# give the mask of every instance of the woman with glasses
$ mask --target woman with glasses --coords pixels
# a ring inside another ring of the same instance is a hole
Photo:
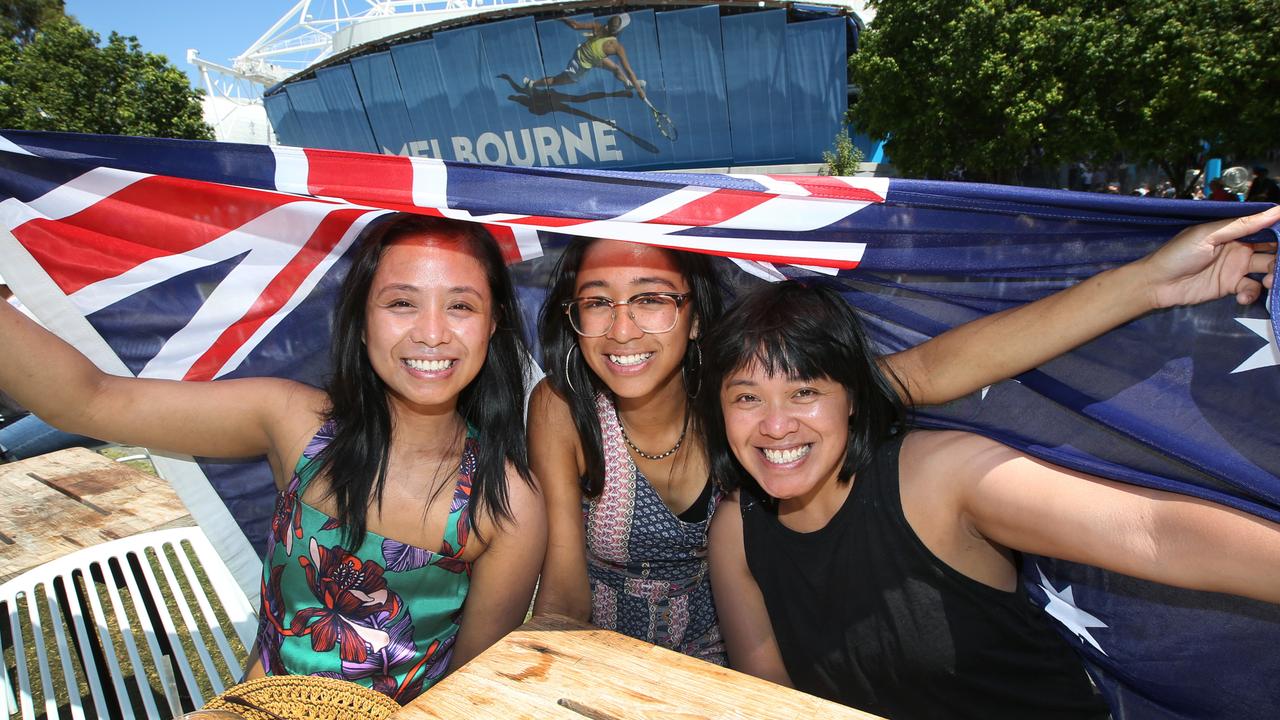
[[[721,318],[722,296],[707,256],[607,240],[579,240],[570,245],[559,260],[540,319],[539,336],[548,377],[536,387],[529,403],[528,432],[530,463],[542,487],[548,514],[548,546],[533,612],[565,615],[720,664],[727,662],[707,571],[708,522],[723,494],[710,480],[704,432],[690,406],[702,389],[700,336]],[[1198,225],[1147,258],[1104,273],[1036,303],[968,323],[919,346],[881,359],[900,397],[919,404],[945,402],[1035,366],[1152,308],[1188,303],[1235,293],[1241,302],[1253,302],[1261,289],[1245,276],[1252,252],[1243,244],[1227,242],[1246,233],[1211,235]]]

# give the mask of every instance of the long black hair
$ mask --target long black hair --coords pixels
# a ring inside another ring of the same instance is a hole
[[[706,430],[712,478],[728,491],[745,484],[756,485],[733,455],[726,438],[720,395],[721,385],[730,374],[756,363],[770,377],[781,374],[792,380],[808,381],[826,377],[843,385],[855,409],[849,420],[848,446],[838,480],[845,482],[871,461],[876,446],[906,421],[905,407],[889,377],[882,370],[854,309],[834,290],[817,282],[811,286],[794,280],[759,286],[743,296],[704,337],[704,380],[708,385],[697,404]]]
[[[587,250],[596,240],[579,238],[570,242],[559,259],[551,277],[549,292],[539,315],[539,339],[548,379],[552,387],[568,404],[582,444],[586,470],[582,485],[586,497],[597,497],[603,489],[604,469],[602,435],[596,408],[596,394],[609,391],[607,387],[585,363],[578,348],[578,337],[563,309],[563,304],[575,297],[578,273]],[[709,258],[704,254],[670,251],[677,268],[689,285],[691,297],[688,305],[701,332],[714,325],[723,312],[723,296]],[[683,359],[685,390],[691,395],[707,393],[701,375],[701,353],[696,342],[690,340]],[[694,433],[702,431],[696,412],[691,419]]]
[[[402,213],[377,218],[359,234],[356,253],[340,290],[335,314],[331,377],[326,389],[331,405],[326,418],[333,426],[333,440],[311,461],[319,464],[317,474],[325,473],[348,542],[357,547],[365,538],[369,500],[381,504],[388,464],[393,422],[385,384],[374,370],[362,341],[366,327],[366,304],[375,274],[388,245],[400,238],[423,236],[460,241],[483,265],[492,299],[495,330],[489,341],[487,354],[478,375],[459,393],[457,412],[478,432],[477,464],[472,480],[472,518],[486,510],[498,523],[510,517],[506,483],[506,462],[531,486],[521,408],[524,400],[529,357],[522,339],[520,318],[510,277],[493,237],[480,224]]]

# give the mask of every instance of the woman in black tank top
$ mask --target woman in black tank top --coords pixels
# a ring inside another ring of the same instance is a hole
[[[760,288],[731,310],[705,338],[707,394],[703,405],[714,477],[728,488],[742,487],[738,503],[726,502],[713,519],[710,544],[713,586],[731,663],[738,669],[893,718],[1097,718],[1109,714],[1077,658],[1028,599],[1017,578],[1018,552],[1060,557],[1163,583],[1280,602],[1280,525],[1191,498],[1118,484],[1041,462],[982,437],[960,432],[903,432],[903,406],[879,367],[852,308],[833,290],[787,282]]]

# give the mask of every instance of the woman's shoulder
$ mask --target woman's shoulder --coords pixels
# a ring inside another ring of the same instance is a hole
[[[742,509],[739,490],[735,489],[727,493],[715,511],[709,531],[709,538],[721,538],[716,543],[709,540],[708,545],[713,556],[717,556],[716,551],[732,541],[737,545],[723,549],[727,554],[734,546],[741,553],[743,529]]]
[[[307,449],[313,443],[326,421],[331,405],[326,393],[314,387],[299,382],[275,378],[260,378],[268,382],[262,386],[278,403],[271,422],[272,445],[276,450],[270,459],[278,487],[284,488]]]
[[[531,392],[528,405],[528,413],[531,422],[535,419],[542,421],[555,420],[572,420],[571,410],[568,402],[559,391],[554,388],[549,377],[544,377],[536,384]]]
[[[574,421],[573,410],[567,399],[554,388],[548,378],[543,378],[534,388],[531,394],[528,406],[527,431],[531,439],[536,439],[536,443],[531,443],[531,450],[536,445],[543,445],[548,443],[565,444],[575,447],[579,444],[577,427]]]
[[[901,442],[901,460],[910,459],[914,462],[932,467],[937,465],[950,466],[964,464],[975,457],[987,453],[1006,451],[1012,452],[1012,449],[994,440],[971,432],[956,430],[913,430],[905,434]]]
[[[990,469],[1019,455],[1017,451],[986,437],[969,432],[948,430],[934,431],[917,430],[907,434],[903,440],[899,458],[899,485],[904,507],[909,517],[922,508],[927,507],[944,515],[952,514],[960,506],[962,498]]]
[[[490,507],[479,513],[472,513],[471,521],[478,531],[478,537],[473,535],[471,543],[477,547],[469,548],[468,555],[473,559],[483,552],[498,537],[506,535],[525,536],[531,528],[545,528],[545,508],[536,477],[531,473],[526,479],[513,464],[507,461],[504,466],[505,493],[507,504],[507,516],[500,518]]]
[[[504,463],[501,481],[503,491],[512,512],[516,512],[533,503],[541,504],[540,491],[536,476],[531,470],[527,475],[523,475],[515,464],[508,460]],[[493,512],[485,511],[484,516],[491,516]]]
[[[288,434],[305,433],[308,438],[316,432],[328,416],[332,405],[327,393],[315,387],[296,381],[274,378],[263,378],[271,382],[271,392],[277,400],[276,422],[292,431]]]

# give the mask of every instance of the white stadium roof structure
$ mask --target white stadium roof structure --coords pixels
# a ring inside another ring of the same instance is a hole
[[[237,142],[276,143],[276,135],[267,117],[262,95],[273,93],[282,83],[293,82],[321,68],[381,47],[422,37],[434,31],[525,15],[551,16],[579,12],[622,12],[644,7],[657,10],[706,5],[737,7],[746,10],[792,7],[826,8],[853,17],[861,27],[875,17],[866,2],[846,0],[649,0],[441,0],[432,3],[403,0],[299,0],[237,56],[221,63],[202,58],[196,49],[188,50],[187,60],[199,69],[206,94],[205,118],[214,128],[217,140]]]
[[[198,49],[187,49],[187,61],[199,69],[206,94],[204,112],[206,121],[214,128],[218,141],[274,143],[274,138],[261,99],[264,90],[334,56],[355,48],[396,35],[504,8],[526,6],[564,4],[562,0],[442,0],[438,2],[418,2],[410,0],[369,0],[349,3],[344,0],[299,0],[256,40],[226,65],[200,57]]]

